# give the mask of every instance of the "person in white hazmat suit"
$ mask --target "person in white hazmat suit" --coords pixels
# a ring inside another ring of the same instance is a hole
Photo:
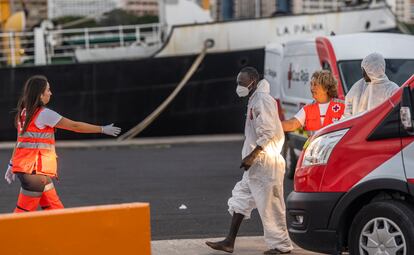
[[[241,97],[249,96],[245,126],[245,139],[242,151],[242,162],[240,167],[245,170],[241,181],[236,184],[232,192],[232,196],[228,201],[229,211],[232,216],[232,222],[228,236],[223,241],[215,242],[206,242],[207,245],[214,249],[232,253],[238,230],[243,219],[249,219],[253,209],[257,208],[263,224],[265,241],[269,249],[263,254],[288,254],[293,248],[287,229],[285,214],[285,205],[283,193],[283,183],[285,168],[285,159],[280,155],[284,141],[284,132],[278,114],[276,102],[270,95],[270,84],[265,80],[259,81],[259,75],[256,69],[249,67],[244,67],[237,76],[237,94]]]
[[[372,109],[379,105],[392,96],[395,91],[399,89],[398,85],[388,79],[387,75],[385,74],[386,64],[382,55],[378,53],[372,53],[364,58],[361,64],[363,76],[364,77],[356,82],[345,97],[345,110],[343,118],[347,118]]]

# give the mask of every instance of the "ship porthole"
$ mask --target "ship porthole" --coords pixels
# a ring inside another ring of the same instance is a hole
[[[239,59],[239,64],[238,62],[239,66],[239,67],[243,67],[247,65],[248,63],[249,62],[247,57],[243,57]]]
[[[368,30],[370,27],[370,23],[368,20],[365,25],[365,29]]]

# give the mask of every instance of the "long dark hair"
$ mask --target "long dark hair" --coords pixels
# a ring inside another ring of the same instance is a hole
[[[33,116],[38,108],[44,106],[44,105],[40,98],[41,94],[44,93],[47,87],[48,81],[46,77],[41,75],[36,75],[29,78],[26,82],[24,86],[23,93],[18,102],[17,107],[17,113],[15,117],[15,123],[17,127],[23,108],[26,112],[25,122],[22,131],[22,133],[26,132],[27,128],[33,117]]]

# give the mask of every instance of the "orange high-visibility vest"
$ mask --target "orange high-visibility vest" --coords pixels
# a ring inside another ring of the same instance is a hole
[[[45,127],[44,129],[40,129],[35,125],[35,121],[39,115],[43,108],[38,108],[27,128],[26,132],[22,133],[25,119],[26,118],[25,111],[23,111],[17,124],[18,128],[18,134],[16,148],[12,160],[12,171],[15,173],[40,174],[54,177],[57,176],[57,156],[55,150],[54,128],[50,127]]]
[[[337,99],[332,99],[329,104],[323,123],[321,123],[321,117],[318,103],[316,102],[304,106],[304,109],[306,116],[304,127],[305,131],[316,131],[340,119],[344,113],[345,107],[344,101]]]

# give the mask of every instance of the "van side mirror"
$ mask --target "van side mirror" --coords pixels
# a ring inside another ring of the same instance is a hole
[[[411,91],[410,87],[404,87],[401,101],[400,116],[401,122],[404,129],[410,134],[414,131],[413,125],[412,102]]]

